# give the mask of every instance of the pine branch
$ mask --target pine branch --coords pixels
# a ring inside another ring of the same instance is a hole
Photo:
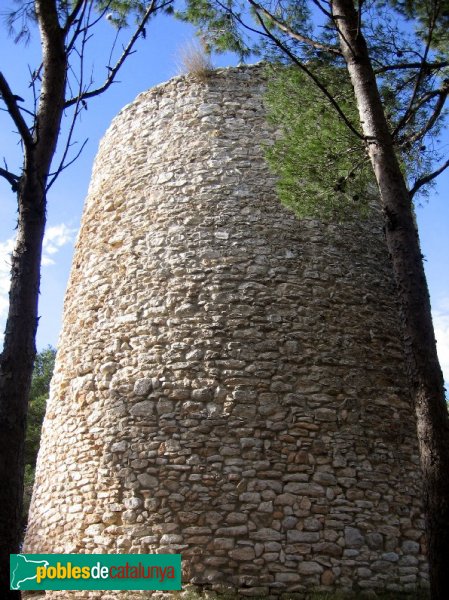
[[[330,19],[332,19],[332,15],[330,11],[326,10],[319,1],[320,0],[312,0],[313,4],[315,4],[320,11],[326,16]]]
[[[7,81],[0,71],[0,93],[6,105],[8,112],[16,126],[26,148],[30,148],[33,144],[33,139],[29,129],[22,115],[18,106],[16,97],[12,92]]]
[[[77,18],[85,1],[86,0],[77,0],[73,8],[71,13],[68,16],[63,28],[64,36],[65,36]]]
[[[76,22],[76,26],[73,31],[72,36],[69,42],[66,42],[66,52],[67,56],[69,56],[81,32],[85,13],[87,12],[88,3],[83,1],[79,7],[77,15],[79,15],[77,19],[73,19],[70,23],[68,19],[64,28],[64,38],[66,39],[72,25]]]
[[[279,29],[291,37],[316,49],[328,52],[336,55],[341,56],[341,52],[339,48],[332,46],[326,45],[294,31],[284,23],[280,21],[271,13],[253,0],[248,0],[248,1],[258,13],[260,12],[273,22],[276,26]]]
[[[20,178],[16,175],[3,168],[0,167],[0,176],[7,180],[8,182],[11,186],[12,191],[15,192],[18,190],[18,182]]]
[[[401,140],[401,146],[404,146],[406,144],[412,144],[424,137],[430,130],[434,125],[441,113],[444,107],[449,91],[449,89],[444,92],[446,93],[441,93],[432,113],[427,121],[423,127],[411,136],[407,136],[404,140]]]
[[[271,39],[271,36],[264,32],[249,25],[244,21],[239,14],[233,12],[231,8],[218,0],[216,0],[217,4],[231,17],[237,21],[246,30],[266,38]]]
[[[394,70],[420,69],[423,68],[428,71],[438,70],[449,66],[449,61],[437,62],[433,63],[420,61],[420,62],[399,63],[387,65],[380,67],[374,71],[376,75],[378,75]]]
[[[429,183],[437,177],[449,167],[449,159],[440,166],[437,170],[418,179],[415,182],[409,193],[411,200],[414,195],[418,192],[420,188]]]
[[[393,139],[397,138],[398,134],[418,112],[422,107],[436,97],[440,98],[439,99],[434,110],[433,114],[438,111],[437,117],[439,116],[449,93],[449,80],[445,80],[444,86],[440,88],[427,93],[410,109],[404,115],[396,127],[392,135]],[[433,127],[434,122],[432,124]]]
[[[314,73],[291,52],[288,47],[284,45],[281,41],[268,30],[262,18],[256,10],[256,15],[259,23],[265,32],[266,37],[270,39],[289,57],[291,61],[309,77],[325,96],[346,125],[356,137],[365,141],[367,138],[360,133],[352,124],[339,105],[333,96]]]
[[[427,71],[424,65],[427,63],[427,58],[431,49],[432,39],[436,24],[436,14],[432,14],[429,25],[425,50],[417,76],[411,98],[407,109],[396,128],[396,129],[393,135],[409,120],[409,116],[413,112],[415,101],[418,97],[421,85],[425,79]]]

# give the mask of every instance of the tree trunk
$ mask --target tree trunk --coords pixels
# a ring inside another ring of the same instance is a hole
[[[17,182],[16,176],[1,168],[1,173],[14,187],[18,184],[18,235],[12,261],[10,300],[3,352],[0,360],[0,598],[20,598],[20,592],[9,591],[9,554],[19,551],[23,488],[24,448],[28,400],[35,354],[35,338],[38,320],[37,312],[42,248],[46,217],[46,194],[50,168],[56,149],[64,109],[77,104],[73,124],[77,117],[78,104],[82,99],[97,96],[107,90],[114,81],[117,73],[128,56],[151,16],[161,8],[154,2],[149,3],[131,39],[104,84],[94,91],[83,83],[84,44],[91,34],[85,36],[98,19],[90,19],[90,10],[96,5],[79,0],[64,3],[59,0],[30,0],[40,33],[42,54],[42,64],[39,70],[41,81],[38,107],[31,126],[28,125],[6,80],[0,72],[0,88],[8,111],[20,135],[24,150],[23,174]],[[73,76],[79,85],[78,95],[66,102],[67,71],[71,52],[77,54],[81,64],[79,78]],[[62,164],[53,175],[53,181],[61,172]],[[81,56],[75,46],[77,38],[81,48]],[[67,4],[67,12],[59,9]],[[65,23],[61,25],[59,18],[65,18]],[[133,5],[127,8],[133,13]]]
[[[333,0],[332,5],[334,21],[339,33],[340,44],[354,89],[364,135],[368,141],[368,151],[378,184],[385,221],[386,238],[393,265],[400,305],[408,372],[416,415],[421,464],[424,478],[424,505],[428,542],[428,553],[432,600],[445,600],[449,589],[449,464],[449,422],[445,399],[443,378],[438,360],[429,297],[418,236],[414,221],[412,203],[395,152],[365,40],[359,28],[358,15],[352,0]]]
[[[45,225],[45,192],[33,177],[34,181],[25,180],[19,192],[19,215],[16,245],[12,257],[11,281],[9,311],[6,327],[3,352],[0,359],[0,502],[2,514],[0,520],[0,586],[2,598],[20,598],[20,592],[9,591],[9,553],[18,553],[21,536],[23,492],[24,447],[28,398],[35,355],[35,337],[38,321],[38,302],[41,254]]]
[[[38,107],[31,138],[31,133],[21,131],[24,153],[23,173],[18,186],[18,226],[16,246],[12,256],[11,285],[3,353],[0,358],[0,593],[2,598],[20,598],[20,592],[9,590],[9,553],[18,553],[21,536],[23,494],[24,448],[29,393],[35,355],[35,339],[38,322],[38,304],[41,258],[46,219],[46,190],[49,172],[59,136],[65,99],[67,60],[65,45],[65,31],[60,26],[56,0],[34,0],[35,13],[41,36],[42,58],[42,80]]]

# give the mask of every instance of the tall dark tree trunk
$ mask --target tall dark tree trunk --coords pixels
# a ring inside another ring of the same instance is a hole
[[[38,320],[38,302],[41,252],[45,226],[45,193],[36,181],[24,181],[23,186],[19,193],[19,219],[16,245],[12,257],[12,276],[10,294],[10,305],[5,334],[4,349],[1,356],[0,387],[0,497],[2,512],[0,520],[0,586],[2,598],[20,598],[20,592],[9,591],[9,554],[18,552],[22,533],[20,527],[22,517],[24,446],[28,397],[35,354],[35,337]]]
[[[30,0],[28,4],[34,4],[34,12],[41,37],[42,63],[37,74],[41,81],[38,106],[35,115],[27,110],[27,117],[32,116],[32,127],[29,126],[5,77],[0,71],[0,94],[21,138],[24,151],[24,162],[21,178],[0,167],[0,173],[18,192],[18,235],[12,262],[12,281],[9,310],[3,352],[0,356],[0,598],[19,598],[21,593],[9,590],[9,554],[19,550],[23,488],[24,448],[27,407],[35,353],[35,337],[38,319],[37,309],[38,303],[41,257],[46,215],[46,195],[50,169],[56,149],[64,108],[74,107],[73,119],[60,166],[50,178],[51,183],[70,162],[66,160],[74,125],[85,100],[100,95],[109,89],[126,60],[132,53],[137,40],[145,34],[145,27],[152,15],[172,4],[173,0],[160,4],[154,0],[128,3],[127,12],[137,14],[139,22],[115,64],[109,71],[104,83],[96,89],[90,89],[93,81],[86,85],[83,79],[84,52],[94,26],[102,18],[91,11],[104,5],[99,14],[105,16],[107,9],[115,10],[110,4],[83,0],[64,2],[60,0]],[[70,55],[79,57],[79,76],[74,73],[75,97],[65,98]]]
[[[65,47],[65,32],[60,26],[55,0],[35,0],[35,9],[41,37],[42,55],[42,82],[38,108],[33,131],[28,131],[25,123],[19,114],[14,121],[19,122],[24,150],[24,162],[22,175],[18,182],[18,227],[16,244],[12,257],[11,282],[8,317],[6,326],[3,352],[0,358],[0,597],[9,599],[20,598],[20,592],[9,590],[9,553],[18,553],[21,536],[21,518],[23,499],[24,449],[28,403],[35,353],[35,338],[38,321],[38,303],[41,259],[46,217],[46,190],[49,172],[57,143],[65,101],[67,58]],[[15,111],[11,107],[12,99],[8,106],[10,113]]]
[[[9,553],[17,553],[19,548],[23,489],[24,451],[27,407],[35,353],[35,337],[38,319],[37,313],[41,257],[46,215],[46,194],[51,166],[57,145],[64,108],[74,107],[74,115],[60,165],[50,177],[50,185],[72,161],[67,161],[67,152],[70,148],[73,130],[81,107],[85,106],[85,100],[101,95],[109,89],[140,37],[145,35],[145,27],[151,16],[172,4],[173,0],[159,3],[154,0],[124,3],[127,14],[135,13],[140,21],[113,67],[109,67],[105,83],[92,90],[93,80],[87,86],[83,78],[85,45],[93,33],[93,28],[109,10],[114,11],[112,4],[81,0],[66,2],[59,0],[29,0],[28,5],[33,4],[41,39],[42,63],[35,76],[41,80],[36,114],[26,111],[28,119],[31,114],[33,125],[29,126],[5,77],[0,71],[0,94],[21,138],[24,151],[24,162],[21,178],[1,167],[0,173],[18,192],[18,237],[13,255],[9,313],[7,322],[3,353],[0,359],[0,598],[19,598],[21,593],[9,590]],[[67,78],[70,56],[77,56],[79,73],[73,73],[75,95],[66,99]],[[99,15],[94,13],[95,7],[100,9]]]
[[[368,140],[368,151],[378,184],[385,221],[386,238],[392,261],[399,297],[409,378],[417,420],[419,448],[424,481],[424,506],[426,517],[431,589],[432,600],[443,600],[448,597],[449,579],[449,422],[444,393],[444,382],[437,355],[428,290],[424,270],[418,235],[414,221],[412,203],[395,152],[365,40],[360,30],[358,15],[352,0],[333,0],[332,5],[334,21],[339,33],[340,45],[353,85],[363,131]]]

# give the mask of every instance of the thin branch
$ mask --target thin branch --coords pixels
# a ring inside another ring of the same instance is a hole
[[[430,52],[433,35],[436,23],[436,19],[437,15],[433,13],[428,29],[426,45],[420,68],[418,72],[409,105],[403,116],[397,126],[393,134],[394,136],[409,119],[408,118],[412,111],[420,89],[421,85],[425,78],[427,71],[424,65],[427,63],[427,58]]]
[[[267,37],[265,38],[271,39],[270,35],[268,35],[263,31],[254,28],[249,25],[245,22],[243,20],[240,16],[232,11],[228,6],[223,4],[220,0],[216,0],[217,4],[226,12],[231,16],[239,23],[248,31],[252,32],[262,37]]]
[[[48,191],[62,172],[76,162],[79,157],[83,151],[89,139],[90,138],[86,138],[82,144],[80,149],[76,154],[69,162],[65,163],[62,161],[55,172],[48,174],[52,177],[45,190]]]
[[[78,20],[76,30],[75,30],[69,43],[67,43],[67,53],[71,52],[72,49],[77,39],[81,33],[85,34],[88,30],[93,28],[99,22],[103,19],[109,10],[112,0],[109,0],[102,10],[98,15],[96,19],[90,20],[90,17],[87,23],[84,27],[82,26],[87,8],[88,4],[87,0],[84,0],[83,10]],[[89,10],[89,14],[91,13],[92,7],[94,3],[93,0],[90,0]]]
[[[428,71],[437,70],[444,68],[449,66],[449,61],[438,62],[434,63],[422,62],[423,61],[419,62],[402,63],[387,65],[380,67],[374,71],[376,75],[379,75],[389,71],[396,70],[419,69],[423,68]]]
[[[401,140],[401,147],[405,144],[412,144],[425,136],[428,131],[432,128],[440,115],[444,107],[447,97],[449,90],[445,94],[441,94],[436,104],[432,113],[429,118],[425,124],[421,129],[411,136],[406,137],[402,142]]]
[[[278,29],[279,29],[294,39],[313,47],[316,49],[328,52],[336,55],[341,56],[341,52],[339,48],[332,46],[326,45],[294,31],[284,23],[280,21],[271,13],[253,0],[247,0],[256,11],[262,13],[276,25]]]
[[[80,101],[100,95],[108,89],[114,81],[118,72],[128,56],[132,54],[132,49],[135,43],[141,34],[148,20],[153,13],[168,5],[172,4],[173,0],[169,0],[161,5],[159,6],[155,6],[157,0],[153,0],[143,16],[139,25],[135,31],[127,46],[123,50],[122,54],[115,65],[110,71],[105,83],[100,87],[94,90],[84,92],[79,96],[66,101],[64,107],[66,108],[75,104]]]
[[[33,88],[32,89],[33,97],[33,125],[30,132],[32,136],[34,134],[35,118],[37,113],[38,105],[38,93],[36,87],[36,81],[39,76],[36,71],[32,71],[30,66],[28,65],[30,76],[30,82],[29,87]]]
[[[39,67],[37,69],[30,73],[31,78],[31,82],[29,86],[30,87],[35,84],[35,83],[38,79],[40,82],[42,78],[41,74],[43,67],[43,63],[41,63]]]
[[[108,1],[103,10],[98,14],[97,18],[89,22],[87,26],[87,30],[94,28],[98,22],[100,22],[105,16],[110,9],[110,5],[112,4],[112,0],[108,0]]]
[[[77,89],[79,89],[79,82],[78,77],[75,71],[71,65],[69,65],[68,68],[68,73],[70,73],[73,77],[76,83],[78,84]],[[74,89],[72,85],[72,83],[69,77],[67,79],[67,87],[71,97],[75,95]]]
[[[83,100],[81,98],[83,89],[84,73],[84,61],[86,45],[90,38],[89,31],[89,25],[93,8],[93,2],[85,4],[81,13],[79,23],[85,23],[84,27],[77,27],[77,31],[73,38],[73,43],[80,34],[81,36],[81,47],[79,51],[76,47],[73,48],[79,57],[79,78],[75,73],[72,67],[70,67],[73,72],[74,77],[78,85],[78,93],[64,149],[59,165],[53,173],[49,174],[50,182],[47,184],[46,191],[50,189],[62,171],[73,163],[79,157],[87,142],[87,140],[83,143],[80,150],[73,159],[66,163],[67,156],[72,145],[72,140],[79,115],[81,113]]]
[[[85,14],[87,9],[88,3],[84,1],[80,4],[81,13],[80,15],[78,10],[79,17],[77,21],[75,30],[74,30],[70,41],[66,43],[66,52],[67,56],[69,56],[81,32]],[[65,28],[64,26],[64,37],[66,37],[70,30],[70,28],[67,28],[67,23]]]
[[[18,190],[18,182],[20,178],[20,177],[12,173],[7,170],[0,167],[0,176],[1,176],[6,179],[11,186],[12,191],[15,192]]]
[[[24,107],[18,106],[20,107],[18,107],[20,111],[25,113],[29,115],[34,119],[36,117],[36,113],[29,110]]]
[[[441,165],[438,169],[433,172],[422,177],[416,180],[412,188],[409,193],[410,199],[412,199],[414,195],[418,192],[420,188],[429,183],[443,172],[449,167],[449,158],[446,162]]]
[[[262,18],[256,10],[256,15],[260,24],[264,30],[267,37],[273,41],[290,59],[290,60],[310,78],[325,96],[347,126],[356,137],[367,142],[367,137],[362,135],[352,124],[346,116],[332,95],[308,67],[304,64],[275,36],[267,28]]]
[[[404,114],[400,121],[396,127],[392,135],[393,138],[397,138],[398,134],[408,123],[417,113],[423,106],[435,97],[439,97],[437,107],[443,98],[443,104],[449,92],[449,83],[446,83],[443,87],[426,93],[412,109],[408,111],[408,115]]]
[[[112,62],[113,56],[118,39],[120,34],[121,28],[117,28],[116,35],[114,39],[114,41],[111,47],[111,48],[108,61],[108,65],[110,65]]]
[[[326,16],[330,19],[332,19],[332,14],[323,7],[319,1],[320,0],[312,0],[313,4]]]
[[[33,139],[29,129],[23,117],[17,104],[17,101],[8,84],[2,72],[0,72],[0,93],[6,105],[8,112],[10,115],[17,128],[26,148],[30,148],[33,144]]]
[[[83,6],[85,0],[77,0],[74,6],[72,11],[68,16],[63,28],[64,36],[66,35],[77,18],[80,11]]]

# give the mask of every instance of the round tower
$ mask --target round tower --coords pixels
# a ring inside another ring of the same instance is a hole
[[[415,592],[427,583],[416,425],[407,387],[394,282],[379,214],[367,221],[341,225],[299,220],[280,204],[263,153],[275,134],[266,122],[263,101],[265,78],[263,66],[217,70],[202,82],[183,75],[142,94],[116,117],[101,143],[86,204],[65,301],[64,322],[44,427],[25,551],[37,553],[182,553],[183,581],[214,588],[230,587],[240,595],[277,595],[315,590],[386,590]],[[98,593],[65,592],[64,598],[103,597]]]

